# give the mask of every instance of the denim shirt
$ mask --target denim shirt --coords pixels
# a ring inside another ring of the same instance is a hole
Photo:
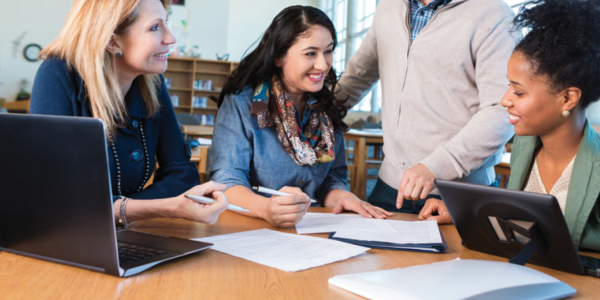
[[[246,86],[240,94],[227,94],[217,114],[209,162],[211,180],[225,184],[229,187],[241,185],[251,189],[252,186],[260,186],[277,190],[285,186],[299,187],[310,197],[318,200],[323,204],[324,199],[328,192],[335,189],[348,190],[347,183],[347,168],[343,132],[335,130],[335,159],[331,162],[315,166],[299,166],[283,148],[274,127],[260,128],[256,117],[250,113],[254,89],[250,86]],[[299,123],[302,129],[307,124],[312,111],[306,106],[302,119]],[[314,103],[315,99],[309,99],[307,103]],[[297,120],[300,115],[296,113]]]
[[[116,162],[109,142],[107,146],[113,201],[125,196],[138,200],[167,198],[179,195],[200,183],[199,175],[194,163],[190,161],[191,153],[185,143],[177,123],[171,100],[164,82],[164,78],[161,74],[161,85],[158,96],[161,110],[150,118],[138,84],[138,79],[134,80],[125,98],[127,117],[125,126],[117,130],[115,145],[120,165],[121,177],[121,195],[118,194]],[[64,60],[49,57],[41,65],[37,72],[33,87],[30,110],[32,114],[93,117],[82,79],[74,68],[69,68]],[[153,184],[142,190],[137,192],[145,178],[149,178],[157,161],[160,167],[155,172]],[[146,175],[146,163],[148,163],[148,172]],[[146,145],[144,152],[144,141]]]

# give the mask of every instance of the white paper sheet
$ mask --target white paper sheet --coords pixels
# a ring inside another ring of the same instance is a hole
[[[369,299],[380,300],[411,299],[434,300],[443,299],[447,300],[460,299],[561,299],[574,295],[577,291],[565,283],[538,271],[519,265],[503,262],[476,260],[452,260],[449,261],[403,268],[357,274],[339,275],[329,279],[330,284],[346,290]]]
[[[440,232],[436,221],[405,221],[385,220],[386,224],[389,224],[394,230],[394,232],[378,231],[364,231],[350,230],[343,228],[336,231],[333,237],[340,238],[368,241],[385,242],[400,244],[433,244],[442,243]]]
[[[352,214],[342,214],[320,213],[306,213],[300,222],[295,226],[298,234],[327,233],[342,230],[361,232],[388,232],[393,233],[397,231],[394,228],[388,224],[386,220],[378,219],[372,219],[366,218],[360,215]]]
[[[212,249],[261,264],[289,272],[299,271],[347,259],[365,252],[371,248],[363,247],[327,239],[284,233],[266,229],[256,230],[197,239],[194,240],[215,244]]]

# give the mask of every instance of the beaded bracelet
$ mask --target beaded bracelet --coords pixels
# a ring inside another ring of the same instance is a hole
[[[125,215],[126,215],[126,204],[130,199],[131,198],[123,197],[120,204],[119,215],[119,223],[125,226],[126,227],[132,224],[130,223],[132,222],[127,222]]]

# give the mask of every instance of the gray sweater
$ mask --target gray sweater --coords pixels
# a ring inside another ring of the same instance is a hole
[[[359,49],[350,60],[340,82],[341,90],[337,97],[342,99],[349,96],[348,106],[352,106],[362,99],[380,78],[382,91],[382,116],[385,157],[379,175],[382,181],[397,189],[404,172],[419,163],[424,164],[440,179],[461,181],[489,185],[495,180],[494,165],[500,161],[503,146],[514,133],[506,109],[499,104],[509,86],[506,73],[508,60],[520,35],[511,32],[514,13],[502,0],[454,0],[437,11],[415,40],[411,42],[410,33],[410,5],[408,0],[382,0],[378,6],[373,23]]]

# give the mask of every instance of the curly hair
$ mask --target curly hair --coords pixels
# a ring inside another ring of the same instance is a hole
[[[580,102],[583,109],[600,98],[600,1],[596,0],[533,0],[522,6],[514,21],[514,30],[530,30],[514,49],[529,60],[533,71],[533,75],[546,76],[549,80],[551,88],[556,93],[568,87],[578,87],[582,92]]]
[[[337,44],[336,32],[333,24],[327,15],[319,9],[308,6],[290,6],[281,11],[274,19],[264,34],[257,48],[242,59],[237,69],[233,71],[223,88],[219,97],[210,96],[220,107],[226,95],[231,93],[238,94],[243,90],[244,86],[249,85],[255,87],[260,83],[271,80],[275,74],[281,78],[282,69],[275,66],[274,62],[275,58],[283,58],[287,53],[289,49],[297,40],[301,36],[312,27],[318,25],[322,26],[330,32],[332,37],[334,51]],[[348,112],[344,100],[337,100],[334,92],[339,79],[332,66],[325,77],[323,87],[320,91],[308,94],[318,102],[309,106],[310,109],[318,111],[322,110],[329,116],[335,129],[343,132],[348,130],[349,126],[342,121]],[[271,98],[269,108],[272,113],[276,108],[272,105],[276,101]]]

